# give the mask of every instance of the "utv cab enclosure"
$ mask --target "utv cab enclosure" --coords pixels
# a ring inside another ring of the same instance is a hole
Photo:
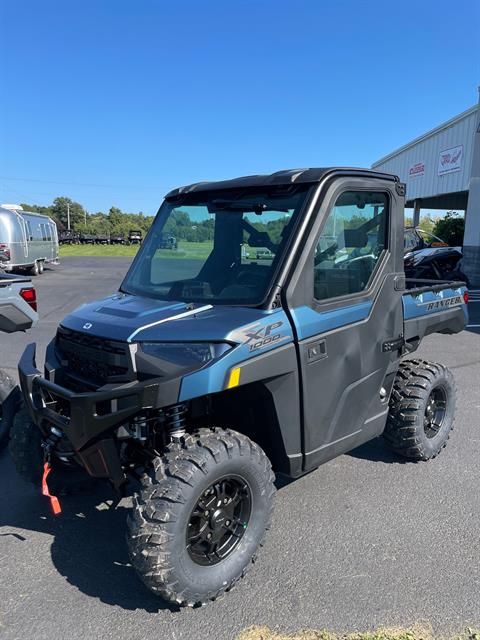
[[[108,479],[122,492],[135,477],[128,540],[133,564],[149,589],[171,601],[194,606],[215,598],[241,578],[256,555],[270,521],[274,491],[272,470],[295,478],[383,433],[389,447],[413,460],[433,459],[445,445],[452,427],[455,402],[452,375],[443,365],[402,357],[415,351],[423,337],[434,332],[457,333],[465,327],[467,292],[462,282],[406,281],[404,270],[404,185],[394,176],[361,169],[330,168],[289,170],[220,182],[200,183],[173,190],[167,196],[118,293],[80,308],[63,320],[47,351],[44,375],[36,368],[34,344],[28,347],[19,365],[22,388],[32,421],[18,423],[11,455],[25,466],[24,442],[29,441],[31,465],[38,480],[44,452],[53,474],[68,481],[69,471],[82,468],[91,476]],[[163,248],[165,234],[182,239],[182,249],[174,253]],[[32,431],[38,434],[36,452],[32,447]]]

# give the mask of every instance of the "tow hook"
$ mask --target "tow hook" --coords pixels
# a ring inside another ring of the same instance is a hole
[[[57,515],[62,512],[60,503],[57,497],[50,493],[47,480],[48,476],[51,471],[51,455],[52,451],[63,436],[63,434],[59,429],[52,427],[48,438],[42,445],[44,452],[44,461],[42,481],[42,495],[49,498],[51,507],[54,515]]]

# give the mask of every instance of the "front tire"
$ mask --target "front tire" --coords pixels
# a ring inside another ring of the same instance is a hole
[[[420,461],[428,460],[437,456],[446,445],[454,423],[456,393],[454,379],[449,369],[440,364],[417,359],[401,361],[390,399],[390,407],[385,430],[383,435],[388,447],[398,454],[410,459]]]
[[[33,277],[39,276],[40,272],[38,260],[37,262],[36,260],[30,269],[30,275],[35,276]]]
[[[34,485],[40,489],[43,472],[44,458],[44,451],[42,447],[42,435],[38,427],[32,422],[27,409],[23,407],[16,413],[11,430],[9,450],[17,472],[25,481]],[[97,486],[99,481],[95,478],[89,476],[83,468],[77,465],[65,466],[55,455],[51,457],[52,471],[48,481],[49,489],[53,495],[68,495],[89,492]]]
[[[142,580],[151,591],[170,602],[182,605],[198,606],[215,599],[234,585],[244,575],[255,558],[270,523],[275,492],[274,477],[269,460],[260,447],[245,436],[232,430],[202,429],[197,434],[186,436],[182,443],[171,443],[161,457],[155,458],[152,471],[144,475],[141,490],[134,498],[133,514],[129,519],[129,534],[127,538],[132,563]]]
[[[9,450],[18,474],[26,481],[35,485],[40,486],[43,469],[43,459],[42,438],[40,430],[32,422],[27,409],[24,406],[15,416],[11,432]]]
[[[15,413],[19,409],[21,402],[21,394],[19,389],[16,385],[14,380],[5,372],[0,369],[0,452],[8,444],[10,433]]]

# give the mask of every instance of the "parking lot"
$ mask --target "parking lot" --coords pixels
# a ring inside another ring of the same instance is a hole
[[[400,626],[428,620],[441,634],[480,624],[480,548],[479,535],[480,503],[480,392],[480,295],[472,294],[470,329],[456,336],[436,335],[423,341],[421,356],[442,362],[453,370],[458,388],[457,420],[449,445],[436,460],[426,463],[406,463],[386,451],[380,438],[334,460],[309,475],[279,488],[273,525],[262,553],[247,578],[223,598],[201,609],[174,609],[146,591],[129,565],[124,536],[128,500],[123,500],[116,509],[108,509],[109,490],[61,501],[64,511],[57,519],[50,515],[47,501],[17,477],[7,453],[0,456],[0,568],[0,631],[3,638],[109,638],[134,640],[143,638],[232,640],[243,628],[259,623],[288,633],[305,627],[349,631],[384,626]],[[131,259],[123,258],[68,258],[35,281],[39,299],[40,323],[26,335],[0,336],[1,366],[12,373],[26,343],[38,342],[38,364],[42,364],[44,349],[63,316],[78,305],[116,290]]]

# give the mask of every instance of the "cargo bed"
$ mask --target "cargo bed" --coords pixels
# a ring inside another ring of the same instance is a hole
[[[415,349],[422,338],[433,333],[455,334],[464,329],[468,322],[468,312],[467,308],[468,296],[467,289],[464,282],[410,279],[406,279],[406,287],[407,291],[402,297],[404,316],[404,337],[408,351]]]

